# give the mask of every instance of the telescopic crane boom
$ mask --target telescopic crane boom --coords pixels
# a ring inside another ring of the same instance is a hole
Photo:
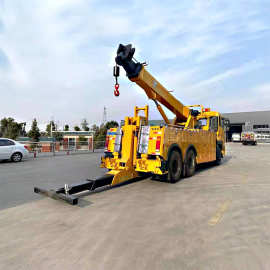
[[[175,114],[176,118],[175,117],[174,123],[186,122],[190,114],[190,109],[184,105],[178,100],[160,83],[145,69],[143,63],[135,62],[133,56],[135,52],[135,48],[132,48],[131,44],[125,46],[125,45],[120,44],[117,51],[117,55],[115,59],[117,65],[122,66],[126,72],[129,79],[134,82],[142,88],[145,92],[149,99],[154,101],[166,124],[170,124],[170,122],[162,108],[159,103],[163,105],[168,109]]]

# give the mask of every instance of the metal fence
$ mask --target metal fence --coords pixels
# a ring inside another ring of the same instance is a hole
[[[104,150],[105,145],[105,141],[95,141],[89,142],[87,141],[71,143],[67,142],[30,142],[18,141],[23,144],[24,144],[28,151],[35,157],[39,156],[60,155],[64,155],[77,154],[84,153],[103,152]]]

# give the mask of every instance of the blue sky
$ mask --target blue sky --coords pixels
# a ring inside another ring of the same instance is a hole
[[[147,62],[149,71],[181,101],[185,104],[202,104],[222,112],[270,110],[270,80],[269,76],[270,56],[270,5],[269,1],[240,0],[236,1],[211,0],[181,1],[118,1],[64,0],[0,0],[0,76],[1,82],[0,117],[11,116],[20,121],[31,121],[35,116],[42,127],[53,117],[61,125],[68,122],[71,126],[80,123],[82,118],[87,118],[91,125],[102,120],[103,106],[107,107],[108,119],[120,120],[128,115],[132,115],[134,106],[149,104],[152,120],[161,118],[152,103],[140,88],[127,80],[122,69],[120,80],[120,97],[115,98],[113,94],[114,79],[112,75],[115,54],[119,43],[127,44],[131,42],[136,49],[136,59]]]

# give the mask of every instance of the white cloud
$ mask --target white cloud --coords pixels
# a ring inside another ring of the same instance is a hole
[[[233,77],[250,72],[251,71],[262,68],[263,66],[263,64],[255,60],[253,60],[249,62],[242,65],[238,67],[232,68],[205,80],[201,81],[193,86],[193,88],[200,88],[212,85],[218,82],[220,82]]]
[[[133,115],[133,107],[137,104],[141,106],[149,102],[153,116],[159,118],[154,105],[148,101],[142,90],[127,80],[122,69],[120,81],[120,98],[113,97],[114,79],[112,75],[112,68],[118,43],[132,43],[136,48],[136,59],[150,63],[148,68],[165,87],[174,90],[174,94],[186,103],[208,102],[212,104],[221,104],[219,100],[228,96],[224,85],[237,84],[238,93],[264,83],[268,80],[268,72],[262,68],[267,66],[269,48],[265,47],[263,52],[259,44],[269,42],[267,35],[269,28],[268,12],[251,0],[248,6],[245,1],[226,2],[228,1],[173,1],[169,3],[160,1],[134,1],[118,4],[84,0],[63,0],[35,1],[5,0],[0,8],[0,47],[8,62],[7,64],[0,63],[0,90],[2,94],[0,101],[0,117],[10,116],[30,122],[35,116],[43,127],[50,119],[52,115],[62,123],[78,124],[82,118],[87,118],[90,123],[101,122],[103,107],[107,106],[109,119],[123,119],[125,115]],[[254,71],[254,82],[250,86],[238,78],[246,74],[251,75]],[[255,92],[251,90],[250,95],[240,107],[245,107],[254,98]],[[221,105],[221,109],[230,111],[230,105]],[[219,93],[220,97],[214,95],[209,99],[209,94]],[[266,102],[262,101],[260,107],[265,107]],[[209,91],[204,90],[209,87]]]

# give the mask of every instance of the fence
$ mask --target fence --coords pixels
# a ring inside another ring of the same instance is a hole
[[[34,157],[38,156],[39,155],[45,155],[46,152],[48,156],[49,155],[61,155],[65,154],[70,155],[68,154],[82,153],[103,152],[104,150],[105,145],[105,141],[99,141],[87,142],[89,141],[81,142],[71,142],[73,143],[66,142],[62,141],[64,142],[19,142],[23,144],[24,144],[28,151],[34,155]]]

